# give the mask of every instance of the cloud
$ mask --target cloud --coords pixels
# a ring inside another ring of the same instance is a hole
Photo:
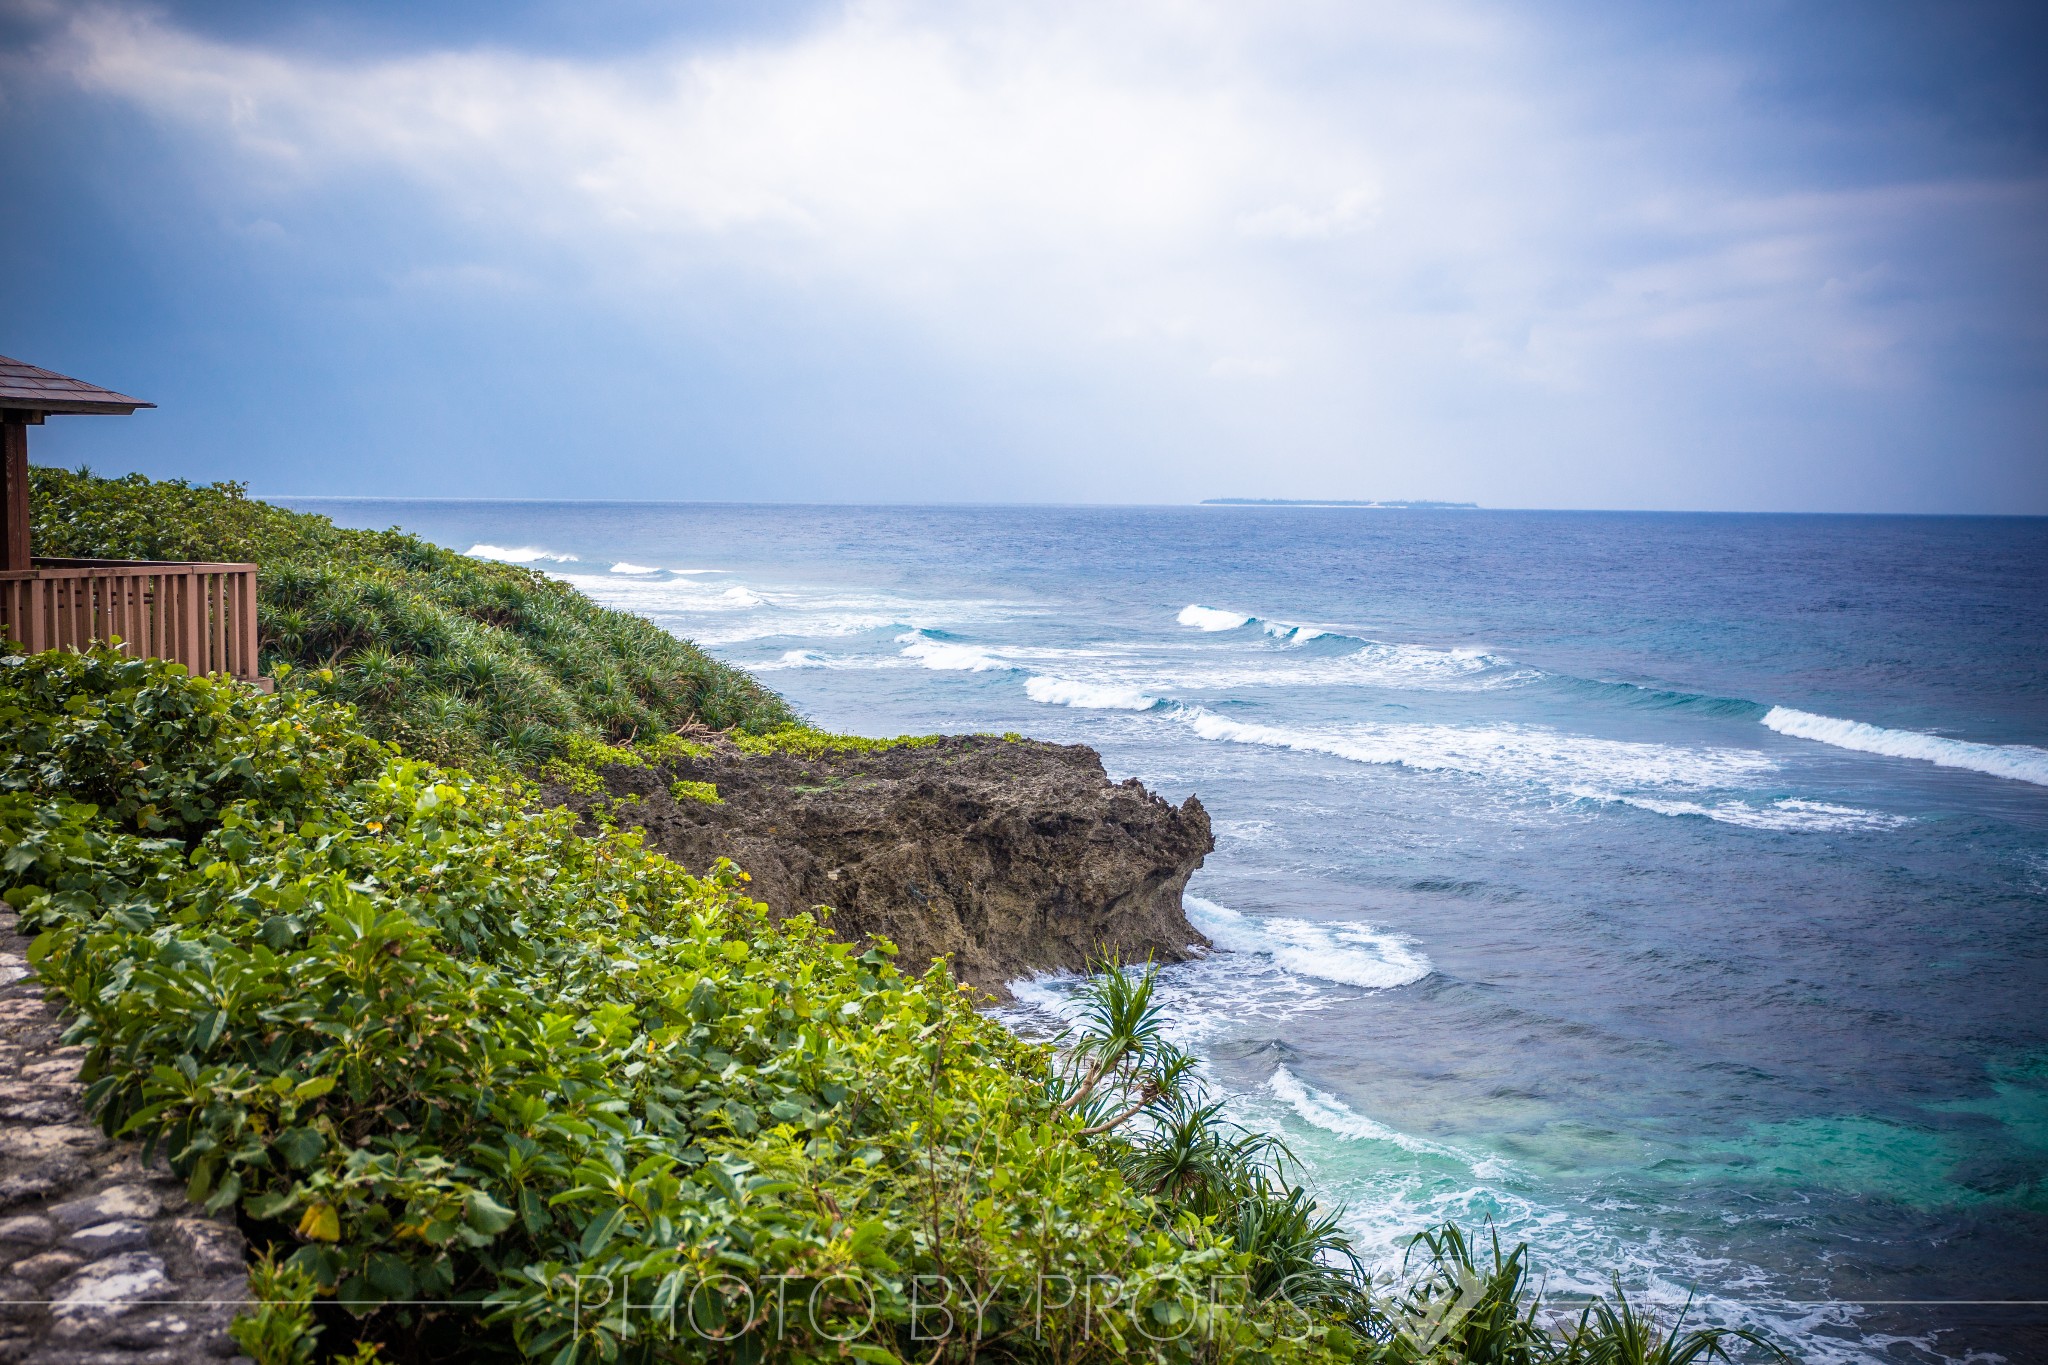
[[[1742,73],[1718,57],[1648,56],[1626,73],[1562,72],[1564,39],[1490,3],[1243,6],[1192,0],[1027,6],[875,0],[830,11],[793,35],[677,41],[632,54],[572,59],[488,46],[330,60],[202,36],[147,10],[112,5],[73,11],[39,59],[84,90],[140,108],[212,157],[243,218],[293,226],[293,200],[350,177],[401,187],[461,238],[473,259],[414,272],[417,279],[528,279],[538,259],[570,259],[595,291],[638,300],[739,280],[891,320],[956,362],[1061,368],[1086,400],[1170,409],[1221,384],[1239,424],[1270,424],[1327,463],[1371,430],[1422,439],[1447,403],[1513,430],[1544,395],[1607,400],[1633,440],[1655,430],[1659,404],[1699,405],[1705,384],[1807,385],[1845,395],[1919,383],[1942,336],[2005,323],[1968,268],[1951,262],[1902,287],[1906,249],[1949,231],[2011,261],[2021,291],[2040,289],[2038,262],[2014,255],[2012,226],[2048,198],[2038,183],[1922,181],[1783,185],[1748,169],[1741,150],[1763,136],[1806,137],[1781,119],[1767,129],[1739,99]]]

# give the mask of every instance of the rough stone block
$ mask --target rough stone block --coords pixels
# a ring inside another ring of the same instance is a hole
[[[67,1228],[76,1229],[117,1220],[152,1218],[162,1206],[162,1200],[156,1191],[142,1185],[117,1184],[87,1195],[51,1206],[47,1211],[50,1216]]]
[[[42,1317],[47,1305],[43,1296],[35,1285],[23,1279],[9,1275],[0,1277],[0,1323],[17,1323]]]
[[[67,1154],[36,1163],[25,1170],[0,1178],[0,1210],[10,1209],[27,1201],[41,1199],[64,1192],[90,1174],[90,1169],[81,1158]]]
[[[58,1227],[48,1218],[38,1214],[24,1214],[0,1219],[0,1244],[44,1245],[56,1239]]]
[[[10,1268],[10,1273],[39,1287],[44,1287],[74,1271],[90,1258],[72,1251],[60,1249],[42,1253],[19,1262]]]
[[[163,1306],[156,1302],[169,1298],[176,1292],[159,1257],[147,1252],[126,1252],[85,1266],[53,1287],[50,1305],[54,1335],[76,1337],[103,1331],[107,1322],[139,1308]]]
[[[0,1158],[33,1161],[74,1153],[95,1151],[107,1145],[107,1139],[96,1129],[80,1123],[58,1123],[23,1127],[0,1127]]]
[[[145,1223],[132,1219],[120,1219],[86,1226],[73,1233],[66,1245],[94,1260],[115,1252],[147,1249],[150,1241],[149,1230]]]
[[[163,1233],[166,1246],[176,1251],[202,1275],[214,1275],[240,1270],[245,1264],[242,1238],[238,1231],[221,1223],[201,1218],[183,1218],[171,1222]]]

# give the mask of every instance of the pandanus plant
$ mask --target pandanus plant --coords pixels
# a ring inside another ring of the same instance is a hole
[[[1779,1361],[1790,1359],[1752,1331],[1724,1328],[1683,1329],[1692,1305],[1689,1299],[1668,1332],[1664,1331],[1652,1311],[1631,1304],[1617,1277],[1614,1302],[1596,1301],[1583,1310],[1560,1358],[1561,1365],[1692,1365],[1696,1362],[1731,1359],[1726,1343],[1736,1340],[1758,1348]]]
[[[1080,1023],[1061,1039],[1064,1063],[1053,1079],[1055,1108],[1083,1120],[1082,1137],[1101,1137],[1128,1182],[1157,1200],[1163,1224],[1189,1214],[1215,1223],[1250,1260],[1250,1291],[1256,1300],[1278,1299],[1363,1320],[1366,1311],[1362,1270],[1337,1213],[1320,1211],[1310,1193],[1284,1179],[1283,1164],[1293,1158],[1279,1138],[1248,1131],[1224,1117],[1224,1103],[1207,1099],[1195,1075],[1195,1059],[1163,1036],[1165,1011],[1156,999],[1156,968],[1133,971],[1107,959],[1079,992]]]
[[[1104,1132],[1123,1124],[1162,1094],[1169,1070],[1184,1076],[1186,1066],[1177,1064],[1180,1053],[1164,1039],[1162,1007],[1154,1000],[1156,970],[1130,972],[1110,958],[1097,962],[1096,969],[1077,994],[1082,1016],[1079,1029],[1063,1036],[1068,1067],[1053,1077],[1056,1111],[1089,1116],[1088,1134]],[[1122,1100],[1121,1107],[1112,1107],[1111,1100]]]

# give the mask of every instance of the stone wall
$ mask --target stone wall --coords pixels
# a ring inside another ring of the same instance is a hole
[[[246,1245],[231,1219],[209,1217],[184,1197],[183,1185],[158,1162],[145,1168],[138,1144],[109,1141],[82,1112],[78,1072],[83,1049],[59,1045],[63,1022],[29,974],[13,911],[0,906],[0,1365],[214,1365],[237,1354],[225,1328],[247,1297]]]

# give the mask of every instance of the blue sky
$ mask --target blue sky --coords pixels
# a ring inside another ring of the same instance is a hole
[[[0,0],[1,351],[158,401],[135,419],[57,419],[31,442],[37,461],[245,482],[268,493],[877,501],[1186,501],[1212,496],[1443,498],[1503,506],[2048,513],[2048,23],[2038,5],[1724,2],[1710,5],[1131,1],[1127,3],[305,3],[301,0],[139,5]]]

